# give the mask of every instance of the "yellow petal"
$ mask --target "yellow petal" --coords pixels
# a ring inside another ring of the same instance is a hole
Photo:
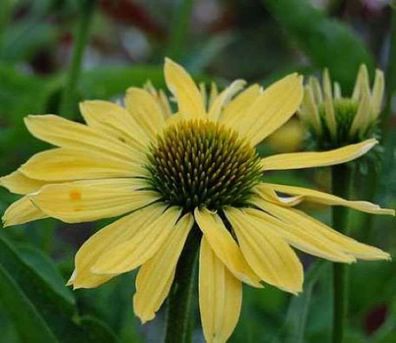
[[[333,101],[331,82],[329,72],[326,68],[323,73],[323,80],[322,78],[323,84],[324,105],[325,113],[325,120],[330,132],[331,136],[335,139],[337,134],[337,124],[335,115],[335,111]]]
[[[148,91],[151,95],[153,95],[161,109],[162,114],[165,120],[167,120],[172,114],[172,110],[169,103],[168,99],[164,91],[162,90],[156,90],[150,81],[149,81],[144,85],[144,89]]]
[[[165,125],[165,119],[162,113],[162,111],[155,97],[151,94],[145,90],[138,88],[132,87],[127,90],[125,101],[125,105],[133,119],[137,122],[141,129],[152,141],[156,136]]]
[[[296,74],[291,74],[267,88],[256,100],[253,105],[248,107],[241,113],[240,118],[237,122],[226,124],[232,127],[243,136],[248,137],[253,146],[257,144],[289,120],[299,107],[303,97],[303,93],[302,78]]]
[[[369,125],[371,124],[371,114],[373,110],[371,106],[371,97],[370,93],[369,84],[361,86],[358,108],[353,120],[350,128],[349,135],[352,136],[356,134],[357,132],[364,133]]]
[[[141,267],[137,275],[136,282],[136,292],[133,299],[134,309],[135,313],[143,323],[152,320],[168,294],[174,278],[177,263],[188,235],[194,223],[193,215],[187,214],[180,219],[156,254]]]
[[[371,260],[389,259],[389,254],[377,248],[360,243],[342,234],[298,210],[289,208],[283,208],[263,201],[261,202],[255,202],[257,206],[273,215],[286,223],[297,226],[303,229],[312,237],[316,237],[321,240],[326,244],[330,243],[331,244],[338,247],[339,251],[360,259]]]
[[[384,74],[382,71],[377,69],[376,71],[374,83],[372,92],[371,96],[372,104],[372,112],[371,119],[372,121],[376,120],[381,110],[385,87]]]
[[[301,111],[299,111],[300,116],[302,116],[304,121],[306,122],[314,128],[318,135],[322,135],[322,126],[317,104],[315,101],[314,93],[312,87],[306,86],[305,88],[303,101],[302,106],[303,107]]]
[[[238,321],[240,313],[242,300],[242,285],[240,281],[232,275],[212,250],[207,240],[203,237],[201,242],[199,268],[199,302],[202,326],[206,342],[211,343],[225,343],[231,335]]]
[[[269,188],[275,191],[302,197],[301,201],[304,200],[323,204],[335,206],[344,206],[352,208],[361,211],[369,213],[378,214],[382,214],[395,215],[395,211],[391,209],[382,209],[377,205],[369,202],[363,201],[349,201],[331,194],[305,188],[299,187],[276,184],[264,183],[266,184],[259,185],[258,188],[262,187]]]
[[[26,176],[18,170],[13,172],[6,176],[0,178],[0,185],[4,187],[13,193],[18,194],[27,194],[39,190],[45,183],[45,182],[38,180],[33,179]]]
[[[224,106],[230,101],[233,96],[241,90],[245,86],[246,82],[242,80],[237,80],[233,82],[233,83],[217,96],[214,98],[213,103],[210,107],[210,109],[208,115],[209,119],[216,121],[220,118],[220,115]]]
[[[223,112],[220,116],[220,121],[229,126],[232,127],[234,126],[237,131],[238,122],[244,119],[248,108],[250,108],[254,102],[255,102],[262,91],[260,85],[254,84],[242,92],[238,95],[225,106]]]
[[[297,205],[303,201],[304,197],[299,195],[295,196],[286,197],[284,196],[280,196],[276,193],[274,188],[269,184],[265,183],[262,183],[254,187],[253,191],[261,197],[261,198],[279,205],[287,207],[293,206]]]
[[[166,83],[169,89],[176,98],[178,106],[178,112],[182,113],[183,115],[191,118],[194,117],[206,117],[205,109],[200,92],[190,75],[186,72],[184,68],[167,58],[166,57],[164,70]]]
[[[161,213],[165,210],[165,206],[155,204],[136,211],[120,219],[98,231],[85,242],[78,251],[75,257],[75,270],[67,285],[72,285],[76,288],[93,288],[98,286],[107,281],[117,274],[105,274],[100,275],[92,273],[91,269],[101,255],[111,248],[132,238],[141,230],[156,220]]]
[[[39,139],[47,142],[56,146],[93,152],[101,151],[103,153],[129,161],[136,162],[136,154],[141,154],[127,144],[120,141],[115,137],[112,137],[85,125],[67,120],[61,117],[53,115],[29,115],[25,120],[25,124],[32,135]]]
[[[25,196],[11,204],[6,210],[2,218],[4,228],[5,227],[15,225],[23,224],[32,221],[40,219],[46,218],[47,216],[35,206],[32,203],[27,196]]]
[[[277,234],[263,226],[257,225],[257,221],[251,220],[247,214],[241,210],[231,208],[224,211],[227,218],[230,222],[236,234],[243,254],[249,264],[255,272],[262,280],[283,290],[296,294],[302,290],[303,276],[303,268],[298,258],[287,242]]]
[[[138,164],[116,158],[112,158],[101,153],[100,151],[94,152],[64,148],[56,148],[39,153],[30,158],[27,162],[20,167],[20,171],[29,177],[36,179],[48,181],[59,181],[68,180],[89,179],[112,178],[141,176],[147,173],[143,166]],[[36,181],[42,183],[44,181]]]
[[[147,261],[156,254],[174,229],[176,223],[181,213],[181,209],[175,207],[171,207],[158,217],[155,221],[138,232],[131,238],[115,246],[108,249],[98,260],[95,265],[91,268],[91,272],[99,274],[117,274],[133,270]]]
[[[106,101],[95,100],[93,101],[85,101],[80,103],[80,111],[88,125],[94,128],[131,145],[137,149],[143,149],[148,143],[148,137],[129,113],[127,110],[116,104]]]
[[[158,199],[158,194],[150,191],[136,190],[142,187],[141,181],[137,179],[123,179],[110,179],[96,180],[78,181],[60,184],[50,184],[43,187],[39,192],[28,195],[34,204],[47,215],[69,223],[75,223],[89,221],[121,215],[154,202]]]
[[[213,213],[206,209],[201,209],[195,208],[194,215],[197,223],[212,248],[218,257],[237,278],[255,287],[261,287],[258,278],[246,262],[237,244],[230,233],[224,225],[221,219],[217,214]]]
[[[281,221],[280,219],[260,210],[254,209],[245,209],[244,211],[249,215],[252,220],[254,219],[258,221],[258,225],[276,233],[286,240],[289,244],[296,248],[309,254],[327,259],[336,262],[344,262],[348,263],[353,262],[357,259],[342,252],[341,248],[328,240],[323,239],[320,235],[314,234],[313,235],[303,227],[290,222]],[[262,206],[265,202],[256,201],[255,203],[257,207],[264,208],[269,208],[269,206]]]
[[[359,68],[358,74],[356,80],[352,96],[352,100],[359,101],[361,95],[361,91],[365,88],[369,89],[370,88],[369,81],[369,76],[368,71],[366,65],[362,64],[361,64]]]
[[[323,152],[310,152],[288,153],[275,155],[261,159],[262,170],[278,170],[297,169],[315,167],[332,166],[330,165],[341,164],[356,159],[369,151],[374,146],[379,142],[374,139],[369,139],[360,143],[350,145],[340,148]]]

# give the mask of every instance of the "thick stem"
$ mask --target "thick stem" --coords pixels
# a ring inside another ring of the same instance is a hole
[[[194,227],[191,231],[177,266],[176,273],[168,301],[168,309],[165,343],[187,343],[191,342],[192,324],[191,310],[193,297],[197,261],[200,239],[200,233],[198,228]]]
[[[342,343],[343,341],[348,305],[348,266],[344,264],[334,263],[333,268],[333,320],[332,343]],[[333,194],[344,198],[348,198],[351,182],[351,170],[345,165],[332,166],[332,188]],[[347,234],[347,222],[348,210],[344,207],[333,207],[333,227],[342,233]]]
[[[71,116],[73,109],[73,105],[75,101],[75,96],[77,83],[80,76],[83,56],[88,40],[92,19],[97,0],[81,0],[81,12],[78,26],[74,36],[74,43],[71,61],[64,89],[62,95],[59,108],[59,114],[66,116]]]

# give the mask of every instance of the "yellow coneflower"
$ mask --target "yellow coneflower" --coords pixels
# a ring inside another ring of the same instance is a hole
[[[359,158],[377,143],[374,139],[328,152],[293,153],[276,155],[260,159],[254,147],[287,121],[299,107],[303,95],[302,78],[296,74],[291,74],[264,90],[255,84],[244,90],[244,82],[236,81],[221,93],[213,92],[209,106],[199,89],[183,68],[170,60],[165,61],[165,77],[167,85],[177,102],[177,114],[171,114],[166,96],[149,86],[145,89],[131,88],[127,91],[124,107],[106,101],[85,101],[80,108],[87,125],[73,122],[54,115],[28,116],[25,121],[28,129],[34,136],[57,147],[37,154],[15,171],[1,179],[2,185],[14,193],[25,195],[7,209],[3,218],[5,227],[47,217],[54,217],[69,224],[125,215],[89,238],[76,254],[74,271],[68,283],[76,288],[90,288],[99,286],[117,275],[140,267],[137,275],[133,309],[143,323],[153,318],[168,294],[173,281],[178,260],[189,234],[193,232],[200,238],[199,279],[199,303],[204,334],[207,342],[225,342],[231,334],[238,320],[242,298],[242,282],[262,288],[262,281],[294,294],[302,290],[303,268],[292,247],[333,261],[351,263],[358,258],[367,260],[388,259],[389,255],[377,248],[362,244],[337,232],[293,207],[303,201],[308,201],[348,207],[371,213],[390,214],[395,213],[364,201],[348,201],[332,195],[303,188],[265,183],[265,171],[327,166]]]
[[[381,111],[381,107],[384,93],[384,76],[382,70],[376,70],[374,83],[371,89],[367,68],[364,64],[360,66],[352,96],[350,97],[343,95],[340,85],[336,82],[333,85],[327,68],[323,73],[322,86],[316,77],[311,77],[305,87],[303,103],[299,112],[301,119],[308,127],[319,149],[324,149],[333,148],[353,143],[361,142],[366,139],[375,137],[378,118]]]

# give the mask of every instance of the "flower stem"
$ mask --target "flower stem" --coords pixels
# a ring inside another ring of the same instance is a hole
[[[66,116],[70,116],[72,114],[75,100],[76,87],[81,71],[81,66],[84,53],[88,40],[92,19],[97,0],[82,0],[81,3],[80,20],[76,31],[74,35],[74,43],[71,62],[69,68],[59,107],[59,114]]]
[[[193,227],[188,238],[176,269],[176,273],[168,301],[168,308],[165,343],[187,343],[191,342],[192,326],[191,308],[192,304],[197,261],[200,239],[200,233],[198,227]]]
[[[332,343],[342,343],[343,341],[348,305],[348,266],[340,263],[334,263],[333,268],[333,320]],[[347,198],[349,193],[351,182],[351,174],[352,172],[347,165],[343,164],[344,165],[337,165],[332,167],[332,194],[345,198]],[[333,226],[340,232],[347,235],[347,220],[348,210],[344,207],[333,207]]]

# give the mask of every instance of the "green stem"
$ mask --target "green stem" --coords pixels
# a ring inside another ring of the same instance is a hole
[[[59,108],[59,114],[67,116],[71,115],[73,111],[75,99],[77,83],[81,73],[81,66],[84,53],[88,40],[92,19],[97,0],[81,0],[81,13],[78,26],[74,36],[74,43],[71,61],[64,89],[62,95]]]
[[[192,326],[191,319],[192,321],[191,311],[195,278],[198,252],[200,240],[200,233],[198,228],[194,227],[191,231],[177,266],[176,273],[168,301],[168,307],[166,333],[165,343],[187,343],[191,342]]]
[[[386,84],[386,103],[385,108],[382,115],[381,122],[382,127],[383,131],[383,141],[387,139],[391,129],[391,125],[389,125],[389,119],[391,112],[391,108],[392,96],[396,89],[396,4],[394,4],[391,11],[390,42],[389,48],[388,63],[385,76]]]
[[[348,305],[348,266],[344,264],[334,263],[333,268],[333,320],[332,343],[342,343],[343,341]],[[347,165],[343,164],[344,165],[337,165],[332,167],[332,188],[333,194],[341,197],[348,198],[351,182],[351,171]],[[347,234],[347,222],[348,210],[344,207],[333,207],[333,227],[343,234]]]
[[[180,58],[182,54],[186,36],[188,29],[194,1],[192,0],[182,0],[180,5],[177,5],[172,23],[173,23],[170,30],[168,47],[166,53],[167,56],[176,60]]]

